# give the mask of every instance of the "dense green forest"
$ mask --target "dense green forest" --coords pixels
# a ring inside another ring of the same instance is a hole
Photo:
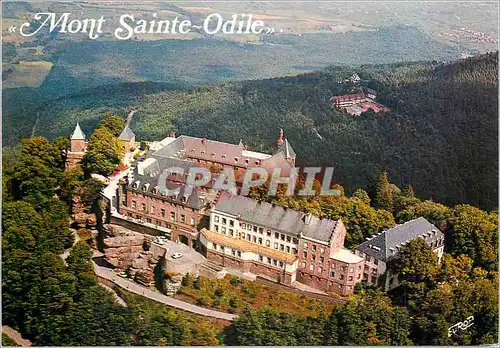
[[[52,143],[41,136],[22,140],[19,157],[11,156],[3,159],[2,222],[2,323],[16,329],[36,346],[53,345],[59,346],[156,345],[214,345],[220,343],[221,326],[211,323],[209,319],[180,312],[151,301],[126,293],[120,295],[127,301],[128,307],[116,304],[112,294],[99,285],[94,275],[91,259],[93,251],[84,240],[73,245],[75,237],[68,227],[70,220],[68,204],[77,191],[88,208],[94,203],[103,185],[94,179],[88,179],[74,171],[65,172],[65,150],[69,144],[67,138],[58,138]],[[64,250],[73,246],[65,261],[60,256]]]
[[[356,69],[333,67],[315,73],[265,80],[226,83],[186,90],[174,85],[156,84],[150,82],[99,87],[68,97],[63,97],[36,107],[7,98],[4,125],[4,144],[15,144],[20,137],[35,133],[51,138],[69,134],[78,119],[88,134],[107,110],[123,115],[133,108],[137,111],[131,126],[141,140],[158,140],[174,130],[179,133],[237,143],[240,139],[252,149],[270,151],[280,127],[296,150],[299,165],[335,166],[335,179],[351,194],[356,188],[365,188],[372,195],[377,173],[387,169],[394,183],[401,187],[410,182],[418,195],[448,204],[467,203],[487,209],[497,209],[498,119],[498,52],[449,63],[402,63],[393,65],[363,66]],[[348,91],[339,81],[355,71],[361,76],[363,85],[379,91],[379,100],[390,108],[390,112],[375,114],[368,112],[357,118],[333,109],[328,104],[330,96]]]

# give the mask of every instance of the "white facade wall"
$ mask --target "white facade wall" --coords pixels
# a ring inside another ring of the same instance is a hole
[[[437,254],[439,264],[440,262],[444,252],[444,245],[443,245],[439,247],[432,250]]]
[[[276,250],[293,255],[297,255],[298,245],[298,238],[287,235],[264,227],[238,220],[235,216],[213,210],[210,215],[210,231],[222,234],[233,239],[243,239],[244,235],[246,241],[260,246],[267,247],[272,250]],[[266,265],[283,269],[287,272],[292,273],[292,282],[295,281],[295,273],[298,267],[298,259],[291,263],[282,261],[250,251],[233,249],[230,247],[217,245],[207,240],[201,233],[200,238],[201,243],[208,249],[214,250],[220,253],[247,261],[253,261],[262,263]],[[275,233],[279,233],[277,239]],[[254,226],[258,229],[255,231]]]
[[[216,211],[212,211],[210,215],[210,231],[220,233],[235,239],[244,239],[249,242],[293,255],[297,255],[299,237],[290,235],[258,225],[238,220],[237,217],[224,213]]]

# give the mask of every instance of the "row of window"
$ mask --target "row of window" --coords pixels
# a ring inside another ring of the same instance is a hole
[[[303,259],[306,260],[308,255],[309,254],[305,251],[303,251]],[[313,254],[311,256],[311,261],[314,262],[316,261],[316,256],[317,255]],[[320,256],[319,259],[321,264],[325,263],[324,262],[324,256]]]
[[[283,267],[284,263],[281,261],[260,255],[257,257],[259,258],[259,262],[266,263],[278,267]],[[212,246],[213,250],[222,252],[223,254],[226,250],[226,247],[213,243]],[[232,251],[231,252],[232,256],[241,258],[241,251],[239,250],[233,249],[228,247],[228,249]]]
[[[324,270],[322,266],[317,267],[317,273],[321,274],[325,271]],[[313,272],[315,271],[315,267],[314,263],[309,265],[309,270]],[[330,271],[329,277],[335,278],[335,271]],[[345,279],[345,275],[340,273],[339,276],[339,280],[343,280]],[[303,269],[307,267],[306,262],[302,262],[302,265],[301,265]],[[352,281],[354,278],[354,276],[348,276],[348,281]],[[341,266],[341,271],[345,272],[346,271],[345,266]],[[358,274],[357,279],[361,279],[361,274]],[[351,272],[355,271],[353,270],[355,269],[351,268]]]
[[[429,243],[429,246],[434,249],[435,248],[437,248],[439,246],[443,246],[444,244],[444,238],[441,238],[431,243]]]
[[[188,157],[194,157],[193,155],[197,154],[195,149],[191,149],[188,155]],[[216,161],[216,154],[217,153],[213,152],[209,155],[211,156],[211,160]],[[221,157],[222,160],[226,160],[227,158],[226,154],[222,154]],[[234,163],[238,163],[238,162],[240,158],[238,157],[234,157]],[[260,160],[256,160],[254,161],[255,165],[260,165]],[[204,156],[205,154],[205,150],[201,150],[200,153],[200,155]],[[249,160],[248,158],[244,160],[245,164],[249,164]],[[198,163],[200,163],[200,159],[197,159]]]
[[[234,227],[234,220],[223,217],[220,220],[219,216],[215,215],[214,218],[214,222],[217,223],[221,222],[223,225],[227,225],[229,219],[229,225],[230,227]]]
[[[313,275],[302,272],[301,271],[301,275],[304,279],[304,277],[309,277],[311,280],[314,276]],[[335,283],[336,286],[342,290],[343,284],[341,284]],[[350,285],[348,285],[346,286],[348,290],[352,290],[353,287]],[[335,285],[334,284],[332,281],[329,281],[329,286]]]
[[[238,238],[242,239],[255,244],[264,245],[264,239],[255,235],[249,234],[251,233],[238,232]],[[274,241],[273,249],[293,254],[297,254],[297,249]],[[231,228],[227,229],[224,226],[214,225],[214,230],[225,235],[228,235],[235,238],[235,230]],[[271,240],[267,239],[265,241],[265,246],[271,248]]]
[[[370,267],[367,265],[365,265],[364,270],[364,272],[370,272]],[[377,274],[378,270],[377,272],[377,268],[371,268],[371,273],[373,274]]]
[[[187,199],[188,198],[184,196],[178,197],[178,195],[172,195],[168,196],[164,193],[160,192],[158,187],[156,187],[152,189],[151,193],[155,195],[157,195],[161,194],[161,196],[168,197],[171,199],[176,199],[176,198],[180,199],[181,204],[182,203],[186,203]],[[153,201],[155,201],[161,203],[165,202],[166,201],[162,200],[142,194],[136,192],[130,191],[131,196],[135,195],[138,196],[147,197]],[[142,191],[146,193],[149,188],[149,184],[146,184],[142,186]],[[138,189],[139,189],[139,183],[134,183],[131,188]],[[174,176],[177,176],[177,173],[173,173]],[[194,213],[195,210],[191,208]]]
[[[320,264],[316,265],[312,262],[309,266],[310,271],[314,271],[315,267],[318,266],[318,272],[321,273],[323,272],[323,257],[321,257],[320,260]],[[340,272],[345,273],[349,272],[350,273],[354,273],[354,267],[342,266],[339,267]],[[328,265],[330,268],[330,270],[335,270],[336,268],[336,264],[332,262],[331,267],[330,265],[330,261],[328,261]],[[302,268],[306,268],[307,267],[307,263],[304,259],[304,261],[302,261]],[[361,265],[359,265],[357,270],[361,271]],[[313,256],[312,261],[314,261],[314,257]],[[366,267],[365,265],[365,271],[366,269],[367,265]]]
[[[318,249],[316,244],[312,243],[311,248],[311,249],[313,253],[316,253],[317,249]],[[308,250],[309,247],[309,243],[308,242],[304,242],[303,245],[303,250]],[[320,249],[320,253],[323,254],[325,253],[325,247],[321,246],[323,247],[318,248]]]
[[[372,272],[371,277],[370,283],[376,284],[377,282],[377,278],[378,280],[377,274],[373,274]],[[369,274],[367,273],[363,273],[363,280],[368,281],[369,279]]]
[[[148,223],[153,223],[153,220],[149,217],[144,217],[138,214],[134,216],[130,211],[129,213],[128,211],[127,216],[137,219],[141,221],[144,221]],[[155,222],[154,222],[157,226],[169,228],[169,229],[172,228],[171,224],[165,222],[165,223],[159,220],[155,220]]]
[[[261,235],[264,235],[264,228],[260,227],[247,223],[240,222],[240,228],[248,231],[252,231]],[[298,244],[298,239],[287,235],[282,233],[275,232],[273,237],[289,243]],[[225,225],[229,223],[229,227],[234,227],[234,220],[223,217],[219,217],[218,215],[214,215],[214,223]],[[272,233],[271,230],[267,229],[266,234],[267,237],[272,237]]]
[[[147,211],[147,208],[145,203],[141,203],[141,211],[142,211],[147,214],[149,213],[153,215],[157,214],[156,213],[156,208],[153,206],[150,207],[150,212]],[[176,216],[176,212],[170,212],[170,216],[169,217],[171,222],[177,222]],[[187,223],[186,220],[186,215],[182,214],[179,214],[179,221],[182,223]],[[160,215],[162,218],[166,218],[166,210],[162,208],[160,210]],[[191,225],[195,225],[196,221],[195,217],[191,217],[189,223]],[[136,201],[132,199],[132,203],[131,207],[132,209],[136,209]]]
[[[222,245],[218,245],[214,243],[212,243],[212,246],[213,250],[222,252],[224,253],[226,248]],[[241,251],[239,250],[228,248],[231,252],[232,256],[238,257],[241,258]]]
[[[373,259],[373,263],[376,265],[378,265],[378,259],[365,254],[366,258],[365,256],[365,260],[368,262],[371,262]]]
[[[264,259],[269,265],[272,265],[276,267],[283,267],[284,265],[284,263],[282,261],[278,261],[278,260],[267,257],[265,257],[261,255],[259,255],[259,261],[263,263],[264,263]]]

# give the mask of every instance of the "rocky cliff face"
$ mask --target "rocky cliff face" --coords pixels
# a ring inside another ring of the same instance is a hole
[[[87,208],[81,200],[79,196],[74,196],[72,204],[72,213],[73,211],[72,218],[75,223],[77,228],[84,228],[88,226],[95,226],[97,221],[95,214],[89,213]]]
[[[165,255],[165,249],[161,248],[151,248],[151,250],[146,250],[151,243],[152,237],[138,233],[116,225],[106,225],[105,228],[111,237],[104,239],[105,251],[105,259],[114,266],[121,269],[128,269],[129,277],[141,284],[149,287],[154,280],[154,270],[158,262]]]

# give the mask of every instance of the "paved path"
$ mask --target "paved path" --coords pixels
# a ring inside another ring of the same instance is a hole
[[[78,234],[76,230],[73,231],[74,240],[73,244],[70,248],[66,249],[63,253],[59,255],[64,261],[65,263],[66,261],[66,259],[69,255],[74,245],[78,243],[80,240],[80,236],[79,238]]]
[[[205,316],[231,321],[237,318],[237,316],[232,314],[217,311],[201,307],[182,301],[175,299],[151,290],[140,285],[134,282],[119,276],[107,268],[99,266],[93,262],[96,275],[109,280],[123,289],[136,294],[181,310]]]
[[[2,326],[2,333],[6,333],[5,334],[19,345],[24,346],[30,346],[32,345],[31,341],[22,338],[21,334],[17,331],[8,326]]]
[[[118,187],[119,180],[125,176],[129,173],[130,169],[129,168],[125,170],[114,176],[109,177],[110,182],[109,182],[108,186],[105,187],[102,192],[105,197],[108,198],[111,203],[111,211],[112,211],[117,208],[116,207],[117,201],[116,195]]]

